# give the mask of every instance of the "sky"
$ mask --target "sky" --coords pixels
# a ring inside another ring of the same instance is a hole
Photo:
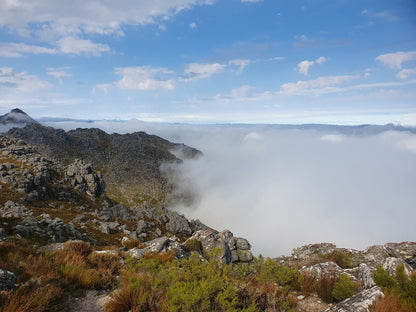
[[[0,0],[0,115],[18,106],[34,118],[47,116],[86,119],[137,119],[148,121],[187,123],[283,123],[376,124],[397,123],[416,126],[416,3],[412,0],[295,0],[291,1],[269,0],[93,0]]]

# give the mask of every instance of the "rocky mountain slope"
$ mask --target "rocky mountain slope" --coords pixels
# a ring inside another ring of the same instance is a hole
[[[131,168],[120,172],[127,176],[136,172],[130,166],[140,166],[146,174],[141,177],[148,188],[158,185],[160,193],[166,188],[158,166],[162,160],[181,161],[168,151],[177,147],[190,157],[199,154],[196,150],[141,133],[124,136],[107,134],[97,129],[78,129],[69,133],[31,123],[23,129],[14,129],[0,136],[0,311],[43,311],[247,311],[346,312],[416,311],[416,242],[393,243],[370,247],[362,251],[340,248],[328,243],[303,246],[294,249],[291,256],[273,258],[253,257],[250,243],[244,238],[235,237],[229,230],[218,231],[166,208],[159,201],[145,200],[139,205],[123,204],[108,195],[113,187],[120,187],[133,181],[110,171]],[[93,164],[101,165],[99,172]],[[122,164],[114,164],[116,158]]]
[[[23,128],[13,128],[7,133],[7,137],[22,139],[33,147],[45,157],[68,165],[78,158],[87,162],[102,173],[108,186],[108,196],[126,204],[140,204],[145,201],[154,200],[164,203],[168,200],[166,196],[173,186],[168,184],[166,177],[160,172],[161,163],[178,163],[182,162],[176,155],[183,157],[196,157],[200,152],[188,146],[173,143],[156,136],[140,132],[122,135],[118,134],[108,134],[98,129],[78,129],[67,132],[61,130],[43,126],[37,123],[31,123]]]

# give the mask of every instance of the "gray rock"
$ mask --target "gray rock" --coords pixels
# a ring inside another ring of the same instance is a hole
[[[148,222],[142,219],[137,222],[136,232],[139,234],[141,234],[145,229],[149,229],[151,228],[151,224]]]
[[[84,214],[80,214],[82,215],[77,215],[73,220],[74,223],[79,223],[85,220],[86,218]]]
[[[364,289],[368,289],[376,285],[373,279],[372,272],[368,266],[364,263],[361,263],[358,268],[358,278],[363,281],[363,285]]]
[[[29,216],[33,214],[33,211],[20,204],[12,202],[13,201],[7,201],[4,206],[5,207],[0,207],[0,215],[4,218],[20,218],[25,216]]]
[[[147,252],[146,253],[145,249],[139,249],[136,247],[133,248],[127,251],[127,253],[129,256],[138,260],[142,258]]]
[[[13,288],[15,284],[16,277],[14,273],[6,270],[0,269],[0,290],[4,290]]]
[[[344,272],[342,268],[340,267],[335,263],[331,261],[328,262],[315,264],[311,266],[307,267],[305,266],[300,269],[301,273],[305,273],[309,275],[313,280],[318,280],[325,276],[325,277],[334,278],[334,279]]]
[[[107,223],[103,222],[99,225],[98,230],[105,234],[110,234],[110,228]]]
[[[166,248],[170,241],[169,238],[165,237],[162,237],[146,242],[147,247],[146,248],[146,252],[162,252]]]
[[[400,243],[388,243],[383,246],[391,257],[400,258],[404,260],[413,258],[416,254],[416,242],[404,242]]]
[[[237,250],[238,260],[240,262],[249,262],[253,261],[253,257],[252,253],[248,250],[239,250],[241,249]]]
[[[416,254],[411,258],[409,258],[405,260],[407,264],[408,264],[414,269],[416,269]]]
[[[292,257],[297,260],[306,260],[311,257],[315,255],[325,255],[330,254],[334,251],[336,250],[336,245],[328,243],[323,243],[319,244],[311,244],[299,247],[296,248],[292,250]]]
[[[345,300],[324,311],[327,312],[370,312],[370,308],[373,303],[377,300],[384,296],[382,291],[377,285],[369,289],[366,289]]]
[[[247,239],[241,238],[237,238],[236,241],[236,245],[237,249],[246,250],[246,251],[251,249],[251,245],[249,243]]]
[[[369,266],[372,267],[376,267],[377,265],[381,265],[385,262],[384,261],[389,255],[386,251],[383,246],[381,246],[375,245],[377,246],[372,246],[360,252],[356,252],[351,254],[351,258],[354,263],[365,263]]]
[[[383,268],[388,271],[390,275],[394,276],[396,273],[396,268],[399,266],[403,265],[405,270],[405,272],[409,277],[412,272],[413,272],[413,268],[401,258],[389,257],[390,258],[386,258],[383,264]]]
[[[171,211],[168,216],[169,220],[165,226],[166,226],[166,228],[169,232],[177,234],[177,233],[188,234],[188,235],[192,234],[192,230],[188,223],[188,221],[185,217],[178,214],[177,212]]]

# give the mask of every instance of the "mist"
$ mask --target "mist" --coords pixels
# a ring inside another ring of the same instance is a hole
[[[55,123],[48,124],[66,130],[77,127],[98,127],[110,133],[115,132],[122,133],[136,131],[145,131],[179,143],[184,143],[202,151],[203,156],[173,167],[174,174],[170,177],[178,185],[177,193],[194,194],[195,200],[191,205],[179,204],[171,208],[183,213],[189,218],[196,218],[218,230],[229,229],[237,236],[245,237],[250,241],[254,253],[269,256],[277,256],[290,253],[291,249],[305,244],[324,242],[334,243],[339,247],[362,249],[371,245],[412,240],[416,239],[416,135],[410,132],[387,131],[374,134],[362,131],[357,134],[347,134],[340,129],[327,130],[301,129],[287,129],[279,127],[254,125],[248,126],[215,125],[207,126],[160,124],[131,121],[129,122]]]

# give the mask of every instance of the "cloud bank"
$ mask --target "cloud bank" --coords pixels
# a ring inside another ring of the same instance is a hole
[[[174,179],[181,185],[179,191],[196,194],[196,201],[191,205],[180,205],[173,207],[191,218],[198,218],[207,224],[220,230],[229,228],[235,235],[249,238],[254,252],[269,256],[288,254],[292,248],[308,243],[331,242],[339,246],[360,249],[376,244],[414,240],[416,233],[414,222],[416,218],[414,187],[416,183],[416,135],[408,132],[389,131],[377,134],[356,129],[347,133],[341,129],[313,128],[286,129],[273,126],[201,126],[154,124],[132,121],[113,123],[104,122],[85,125],[99,127],[108,132],[128,132],[142,130],[155,134],[176,142],[182,142],[199,149],[205,154],[198,159],[185,161],[183,165],[176,167]],[[66,124],[67,129],[81,124]]]

